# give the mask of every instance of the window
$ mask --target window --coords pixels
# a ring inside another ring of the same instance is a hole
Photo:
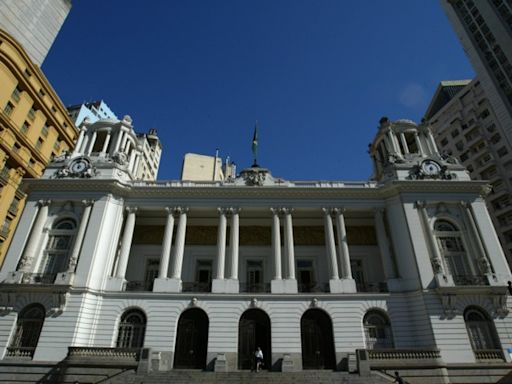
[[[446,220],[437,220],[434,225],[435,236],[436,236],[438,246],[444,259],[448,274],[449,273],[453,276],[454,282],[458,285],[465,285],[463,283],[466,277],[472,275],[470,267],[468,263],[467,257],[461,233],[455,225]]]
[[[481,310],[473,307],[470,307],[464,311],[464,318],[466,327],[473,351],[474,351],[477,358],[481,357],[478,355],[483,352],[486,353],[493,350],[498,352],[502,356],[501,347],[497,335],[493,321]]]
[[[151,258],[146,260],[146,264],[144,282],[144,289],[147,291],[152,291],[153,287],[154,279],[158,277],[159,269],[159,265],[160,263],[158,258]]]
[[[246,277],[247,284],[247,292],[258,292],[262,290],[263,278],[263,262],[260,260],[247,260],[247,279]]]
[[[505,156],[508,152],[507,148],[505,147],[503,147],[501,148],[497,151],[497,155],[498,153],[499,157],[501,157]]]
[[[48,125],[45,124],[42,129],[42,133],[41,131],[43,137],[47,137],[48,135],[49,129]]]
[[[66,218],[57,221],[53,226],[50,232],[46,248],[44,251],[43,260],[38,271],[43,275],[54,274],[66,271],[68,267],[68,261],[74,238],[76,229],[76,222],[72,219]]]
[[[196,272],[196,282],[202,285],[203,285],[204,283],[205,287],[209,287],[211,283],[212,277],[212,261],[210,260],[199,260],[197,261]]]
[[[20,88],[16,87],[12,93],[11,97],[14,101],[18,102],[20,100],[21,90]]]
[[[365,316],[363,320],[365,335],[366,349],[373,349],[394,348],[391,328],[390,323],[386,315],[379,311],[374,310],[368,312]]]
[[[142,348],[144,343],[145,330],[146,324],[146,317],[142,311],[137,309],[133,309],[124,313],[121,318],[116,345],[117,348]]]
[[[14,107],[14,106],[11,102],[7,102],[6,106],[4,108],[4,113],[8,116],[10,116],[12,114]]]
[[[312,260],[297,260],[297,269],[296,267],[299,290],[301,292],[310,292],[315,290],[315,284],[316,284],[315,280],[313,264]]]
[[[40,137],[36,143],[36,149],[39,150],[41,149],[43,144],[43,141]]]
[[[28,117],[30,120],[34,120],[35,116],[35,112],[34,108],[30,108],[29,112],[28,113]]]
[[[27,133],[30,127],[29,123],[26,121],[22,124],[21,130],[23,133]]]
[[[459,135],[459,131],[460,130],[456,129],[452,131],[451,134],[452,138],[454,138],[458,136]]]
[[[447,138],[443,138],[440,142],[442,146],[444,146],[448,145],[448,140]]]
[[[33,304],[23,309],[19,314],[16,326],[16,330],[7,352],[7,356],[33,357],[43,325],[45,317],[45,312],[44,307],[39,304]]]

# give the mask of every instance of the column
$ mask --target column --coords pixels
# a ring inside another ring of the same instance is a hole
[[[177,231],[177,235],[174,250],[171,277],[173,279],[181,281],[181,276],[183,260],[184,252],[186,230],[187,220],[187,214],[188,208],[177,208],[177,212],[179,212],[179,221]]]
[[[349,252],[344,215],[345,208],[339,208],[335,209],[338,240],[338,245],[340,257],[341,273],[343,279],[352,279],[352,275],[351,268]]]
[[[280,228],[279,211],[275,208],[271,208],[273,218],[272,225],[272,244],[274,267],[274,280],[282,280],[281,257],[281,243]]]
[[[357,292],[356,283],[352,276],[347,236],[344,216],[345,208],[335,208],[334,210],[336,222],[340,262],[341,272],[341,276],[339,292],[348,293]],[[331,286],[331,293],[333,289]]]
[[[339,280],[338,268],[338,264],[336,258],[336,249],[335,245],[333,224],[331,214],[331,209],[327,208],[323,208],[324,218],[324,226],[326,245],[327,256],[330,276],[330,279],[335,280]]]
[[[479,232],[470,208],[470,204],[462,200],[460,203],[464,221],[466,222],[466,226],[472,231],[468,232],[470,240],[471,240],[475,243],[478,254],[476,259],[477,259],[479,264],[477,273],[482,273],[486,274],[491,273],[491,266],[488,259],[488,254],[483,243]],[[469,256],[468,249],[466,255]]]
[[[427,204],[423,201],[417,201],[415,205],[420,215],[420,218],[423,224],[424,229],[427,234],[428,243],[430,247],[431,253],[431,261],[435,276],[436,275],[441,275],[443,279],[436,277],[438,285],[453,285],[453,279],[447,277],[444,268],[443,263],[443,259],[441,255],[435,238],[432,230],[429,225],[427,213],[425,208]]]
[[[291,214],[293,210],[292,208],[283,208],[283,211],[285,220],[284,227],[285,225],[284,231],[286,250],[287,275],[287,279],[295,280],[295,265],[294,248],[293,229],[292,218]]]
[[[106,135],[103,147],[101,153],[103,155],[105,155],[111,138],[111,130],[108,130]]]
[[[126,207],[127,217],[122,239],[119,260],[116,277],[124,280],[126,272],[132,242],[133,234],[135,226],[136,213],[137,209],[136,207]]]
[[[116,142],[114,147],[114,151],[111,153],[114,154],[119,151],[120,145],[121,145],[121,141],[123,137],[123,131],[121,130],[119,130],[116,137]]]
[[[385,227],[384,216],[384,209],[378,207],[375,211],[375,224],[378,244],[383,264],[386,279],[392,279],[396,278],[395,266],[392,255],[390,249],[390,245],[386,231]]]
[[[231,208],[231,216],[230,239],[230,258],[231,266],[230,275],[230,279],[238,280],[238,271],[239,249],[239,208]]]
[[[142,156],[141,153],[138,152],[136,156],[136,159],[134,163],[134,174],[137,178],[138,177],[137,170],[138,172],[140,161]]]
[[[168,272],[170,257],[171,248],[173,235],[174,223],[174,208],[170,207],[166,207],[165,210],[167,212],[167,216],[164,235],[160,260],[158,279],[164,279],[168,277]]]
[[[87,152],[88,156],[89,155],[91,154],[96,141],[97,135],[97,131],[94,131],[91,138]]]
[[[138,150],[134,147],[133,147],[130,154],[128,169],[134,174],[135,172],[134,166],[135,158],[138,152]]]
[[[437,145],[433,136],[432,132],[429,129],[428,132],[428,139],[430,142],[431,147],[432,149],[432,153],[438,153],[438,150]]]
[[[92,200],[83,200],[84,209],[82,215],[78,231],[76,236],[75,241],[69,261],[68,268],[68,272],[71,273],[75,272],[76,267],[84,238],[92,208],[94,201]]]
[[[404,150],[404,154],[409,154],[409,151],[407,141],[403,132],[401,132],[400,135],[400,139]]]
[[[30,237],[26,246],[23,256],[20,261],[18,269],[23,272],[31,272],[31,268],[35,258],[37,256],[39,249],[39,244],[41,240],[42,235],[48,216],[49,205],[51,204],[51,200],[40,200],[38,202],[39,208],[37,214],[36,220],[32,227]]]
[[[83,128],[82,128],[80,129],[80,133],[75,146],[77,152],[80,152],[80,146],[82,145],[84,138],[85,133],[85,129]]]
[[[422,156],[426,155],[425,151],[424,150],[423,145],[421,142],[421,140],[417,132],[415,132],[414,136],[418,150],[419,154]]]
[[[226,239],[226,231],[227,225],[226,212],[226,208],[218,208],[219,216],[219,221],[217,239],[217,267],[215,279],[224,279],[225,265]]]

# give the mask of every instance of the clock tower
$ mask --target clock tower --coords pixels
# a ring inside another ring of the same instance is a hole
[[[121,181],[144,180],[156,180],[161,153],[161,145],[154,129],[145,134],[136,134],[133,128],[130,116],[124,116],[122,120],[112,119],[102,119],[93,123],[86,118],[79,128],[80,133],[74,150],[53,158],[44,174],[43,178],[57,178],[86,179],[90,178],[107,179],[117,179]]]
[[[454,158],[448,155],[440,154],[432,134],[428,126],[422,123],[418,125],[411,120],[403,119],[392,122],[386,117],[382,117],[379,122],[378,132],[373,142],[369,146],[369,152],[373,160],[374,168],[373,179],[380,182],[387,182],[393,180],[470,180],[469,175],[463,166]]]

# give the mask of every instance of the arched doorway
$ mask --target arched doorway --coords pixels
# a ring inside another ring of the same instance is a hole
[[[209,320],[205,312],[197,308],[187,310],[181,314],[178,324],[174,362],[174,368],[183,369],[204,369],[206,365]]]
[[[258,309],[250,309],[243,313],[240,319],[239,326],[238,357],[238,369],[254,369],[255,361],[255,352],[258,346],[262,349],[264,356],[264,369],[270,369],[271,365],[271,328],[269,316],[263,311]]]
[[[330,317],[323,311],[319,309],[309,309],[303,315],[301,321],[301,333],[302,351],[303,369],[335,369],[335,364],[334,343],[333,336],[332,323]]]

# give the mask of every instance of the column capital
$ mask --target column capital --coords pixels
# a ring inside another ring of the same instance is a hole
[[[280,211],[280,208],[278,207],[270,207],[270,211],[271,211],[273,215],[279,215]]]
[[[333,209],[332,207],[332,212],[335,214],[343,214],[347,211],[345,207],[334,207]]]
[[[279,209],[281,214],[288,215],[286,214],[291,214],[294,210],[294,208],[290,207],[282,207],[280,208]]]
[[[52,201],[49,199],[45,200],[39,200],[38,199],[37,204],[41,209],[41,207],[48,206],[50,205]]]
[[[188,213],[189,209],[188,207],[177,206],[173,208],[175,209],[174,210],[175,214],[184,214]]]
[[[227,212],[229,212],[231,214],[238,214],[241,210],[241,208],[239,207],[229,207],[228,209],[227,207]]]
[[[132,207],[128,206],[126,207],[125,208],[125,209],[129,214],[134,213],[136,213],[138,209],[138,207]]]
[[[466,208],[468,208],[470,205],[470,203],[466,201],[462,200],[459,203],[461,207]]]
[[[427,204],[425,200],[418,200],[414,203],[414,207],[417,209],[426,208]]]
[[[377,207],[373,208],[374,213],[377,214],[383,215],[385,211],[385,208],[383,207]]]
[[[89,200],[85,199],[80,202],[86,207],[91,206],[94,204],[95,200],[91,199]]]

